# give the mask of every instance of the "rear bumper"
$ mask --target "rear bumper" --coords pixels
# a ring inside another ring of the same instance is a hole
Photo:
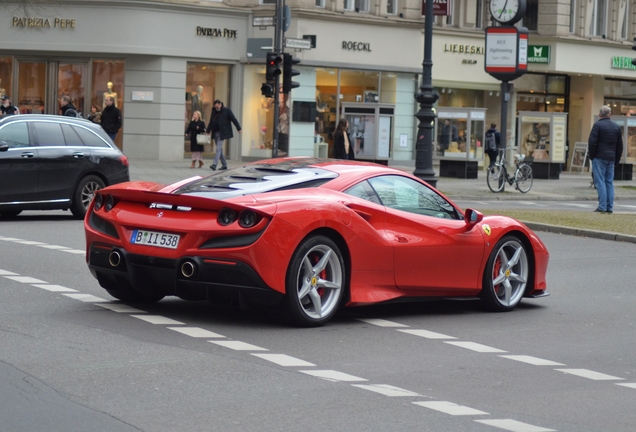
[[[212,257],[185,256],[177,259],[170,259],[129,253],[120,248],[102,244],[92,244],[89,249],[88,264],[90,271],[103,288],[118,291],[134,291],[148,295],[161,294],[167,296],[173,295],[188,300],[233,301],[246,301],[256,304],[278,304],[282,298],[282,294],[268,287],[259,275],[248,265],[242,262],[216,259]],[[119,254],[119,262],[114,258],[113,253]]]

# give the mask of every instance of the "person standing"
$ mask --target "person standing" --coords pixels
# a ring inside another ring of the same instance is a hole
[[[98,106],[96,105],[92,105],[90,109],[90,113],[88,117],[87,118],[88,120],[94,123],[99,124],[101,123],[101,114],[102,114]]]
[[[230,109],[224,106],[222,102],[217,99],[214,102],[210,121],[206,129],[206,133],[211,133],[216,145],[216,152],[214,161],[210,168],[215,171],[220,158],[222,165],[221,170],[227,169],[227,163],[223,153],[223,142],[227,139],[233,138],[232,123],[233,123],[239,133],[241,132],[241,126]]]
[[[593,177],[598,196],[598,207],[593,211],[598,212],[611,214],[613,210],[614,188],[613,183],[615,167],[620,161],[622,155],[623,147],[622,130],[617,124],[610,120],[611,110],[610,106],[602,106],[599,111],[599,119],[593,126],[588,141],[588,154],[592,163]]]
[[[105,101],[105,107],[102,112],[101,121],[101,126],[111,139],[111,140],[115,141],[117,134],[119,130],[122,126],[122,119],[121,112],[114,104],[114,98],[111,96],[106,96]]]
[[[497,159],[500,146],[500,133],[496,130],[497,125],[495,123],[491,123],[490,128],[485,135],[485,151],[489,158],[490,163],[489,168],[493,167],[495,164]]]
[[[192,160],[190,168],[194,168],[197,160],[199,164],[198,168],[203,167],[202,153],[204,150],[204,146],[198,143],[197,139],[197,135],[205,133],[205,123],[201,119],[201,111],[195,110],[191,120],[185,132],[185,135],[190,135],[190,148],[192,155]]]
[[[19,112],[18,108],[13,105],[12,106],[11,100],[9,96],[5,94],[6,95],[3,95],[1,99],[2,103],[0,107],[0,117],[2,117],[10,115],[15,115],[19,114]]]
[[[439,146],[438,147],[441,156],[443,156],[445,151],[449,149],[451,142],[457,142],[459,139],[458,130],[456,126],[448,119],[444,119],[444,125],[442,126],[438,141]]]
[[[338,124],[334,135],[333,154],[335,159],[344,159],[351,160],[355,159],[355,149],[350,138],[348,128],[349,128],[349,124],[346,118],[342,118]]]

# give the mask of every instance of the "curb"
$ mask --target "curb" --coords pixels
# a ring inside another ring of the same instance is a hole
[[[636,236],[629,235],[610,232],[598,231],[554,225],[522,221],[526,226],[533,230],[576,236],[592,238],[615,241],[627,242],[636,244]]]

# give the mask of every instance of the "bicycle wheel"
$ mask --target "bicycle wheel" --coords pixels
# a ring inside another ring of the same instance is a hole
[[[525,164],[521,164],[518,168],[515,173],[515,181],[516,187],[520,192],[524,193],[528,192],[531,188],[533,183],[533,176],[532,169],[529,165]]]
[[[505,182],[505,170],[500,166],[496,165],[488,169],[487,176],[487,183],[490,190],[495,193],[501,192],[504,188]]]

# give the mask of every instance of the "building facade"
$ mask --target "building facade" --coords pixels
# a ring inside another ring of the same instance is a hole
[[[61,95],[70,95],[80,111],[86,115],[92,105],[102,106],[105,94],[115,94],[125,122],[116,142],[130,158],[181,160],[190,149],[183,132],[194,110],[201,111],[207,125],[213,100],[220,99],[234,111],[244,130],[226,143],[226,154],[233,160],[254,160],[272,156],[273,99],[261,96],[260,88],[265,79],[265,53],[271,48],[275,30],[258,19],[274,16],[274,0],[181,1],[59,1],[55,2],[3,3],[0,19],[6,34],[0,41],[0,92],[8,94],[22,112],[57,114]],[[348,118],[358,158],[402,165],[414,164],[418,106],[413,97],[420,85],[424,44],[422,8],[420,0],[286,0],[293,16],[286,38],[311,40],[312,49],[285,49],[302,61],[297,67],[300,86],[282,99],[280,154],[329,156],[332,130],[340,117]],[[636,125],[628,118],[636,113],[636,67],[631,65],[636,7],[634,0],[528,0],[528,10],[521,24],[529,29],[528,74],[512,82],[514,87],[509,105],[508,144],[518,149],[537,150],[535,157],[559,164],[569,156],[564,146],[585,141],[600,106],[610,104],[615,118],[623,122],[626,138],[625,162],[636,159]],[[500,123],[501,99],[500,83],[484,71],[485,28],[491,25],[487,0],[447,0],[449,15],[435,17],[433,40],[433,84],[440,97],[436,107],[439,118],[435,125],[435,158],[465,158],[483,162],[483,135],[491,123]],[[444,119],[453,126],[444,129]]]

